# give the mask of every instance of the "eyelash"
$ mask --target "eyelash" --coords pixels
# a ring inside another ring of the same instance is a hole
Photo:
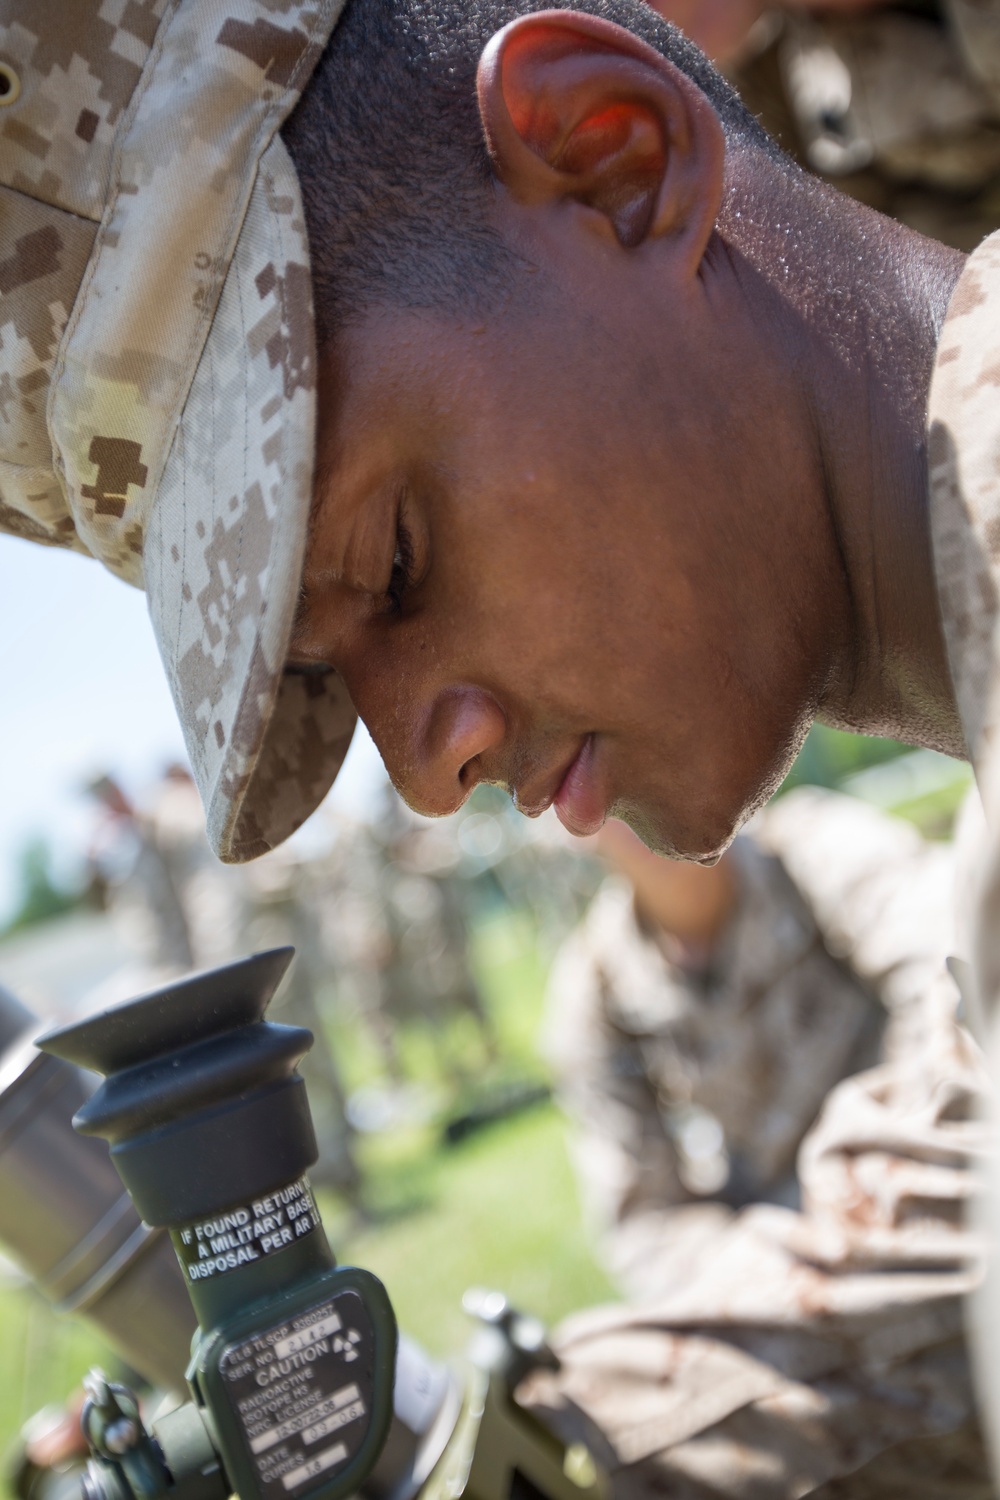
[[[414,560],[412,538],[404,522],[401,518],[397,523],[395,552],[389,585],[385,595],[388,612],[393,615],[401,615],[406,594],[413,584],[414,580],[413,574]]]

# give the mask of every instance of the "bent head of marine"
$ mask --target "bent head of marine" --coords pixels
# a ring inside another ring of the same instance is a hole
[[[527,814],[553,805],[569,830],[589,834],[613,812],[659,851],[709,861],[784,776],[813,718],[962,751],[938,621],[926,520],[922,417],[935,340],[962,258],[883,219],[801,172],[778,150],[696,49],[645,7],[622,0],[538,13],[492,0],[459,8],[395,0],[353,0],[285,135],[303,187],[312,250],[319,347],[319,427],[314,509],[291,660],[305,672],[339,672],[404,798],[426,814],[452,812],[480,780],[505,785]]]
[[[90,552],[145,591],[217,852],[238,861],[277,845],[319,804],[340,768],[357,711],[369,727],[397,789],[424,813],[451,812],[480,780],[505,785],[528,815],[553,805],[571,831],[588,834],[614,812],[659,851],[710,862],[781,779],[813,718],[954,751],[964,749],[942,642],[928,530],[924,412],[935,344],[962,257],[884,220],[802,172],[779,151],[700,52],[641,0],[599,0],[540,12],[517,0],[232,0],[227,12],[182,0],[120,48],[97,0],[64,9],[60,47],[38,45],[34,0],[12,0],[0,57],[20,78],[0,141],[0,177],[16,232],[0,300],[0,385],[16,393],[0,412],[0,528]],[[24,141],[45,140],[45,169]]]

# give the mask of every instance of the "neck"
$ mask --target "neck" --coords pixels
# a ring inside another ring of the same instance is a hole
[[[801,417],[816,459],[817,501],[825,508],[833,553],[827,563],[843,570],[843,628],[831,632],[830,653],[817,703],[817,717],[839,728],[895,738],[962,756],[966,754],[942,633],[930,537],[925,431],[926,404],[937,339],[965,257],[872,212],[802,173],[784,184],[782,214],[773,213],[777,182],[748,193],[736,170],[729,192],[728,230],[766,287],[772,306],[770,325],[784,342],[791,340],[796,368],[801,372]],[[781,174],[781,167],[767,162],[763,173]],[[770,201],[770,215],[754,212]]]

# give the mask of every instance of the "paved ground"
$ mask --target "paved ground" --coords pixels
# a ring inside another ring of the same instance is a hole
[[[47,1022],[55,1022],[76,1013],[89,995],[129,964],[130,955],[108,918],[102,914],[82,911],[38,926],[0,942],[0,983]]]

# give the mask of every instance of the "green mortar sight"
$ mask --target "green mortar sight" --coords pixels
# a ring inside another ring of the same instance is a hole
[[[394,1314],[382,1284],[365,1270],[335,1265],[305,1173],[318,1157],[306,1093],[295,1067],[313,1041],[308,1030],[266,1022],[264,1012],[293,956],[287,947],[189,978],[41,1038],[37,1045],[58,1058],[104,1075],[104,1082],[73,1118],[77,1131],[109,1140],[113,1162],[145,1224],[169,1229],[198,1321],[187,1377],[193,1400],[145,1430],[130,1392],[94,1374],[83,1421],[93,1452],[84,1485],[88,1500],[220,1500],[234,1492],[243,1500],[339,1500],[358,1491],[378,1461],[392,1416],[397,1334]]]

